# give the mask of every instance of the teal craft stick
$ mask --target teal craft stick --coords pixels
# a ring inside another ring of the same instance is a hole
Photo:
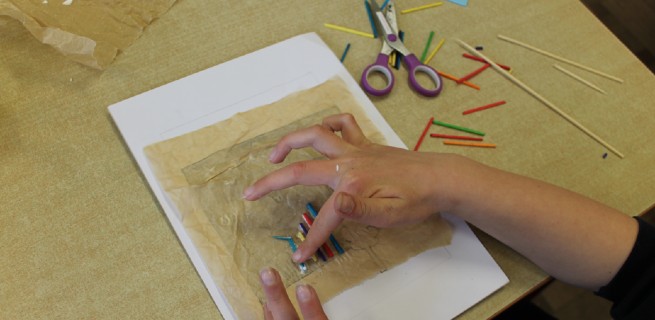
[[[382,4],[381,8],[383,11],[389,2],[389,0],[384,0],[386,1]]]
[[[433,120],[433,124],[461,131],[481,136],[485,136],[485,133],[475,130],[455,125],[442,122],[437,120]]]
[[[343,63],[348,52],[351,45],[352,44],[348,43],[347,44],[342,54],[340,61],[341,62]]]
[[[285,241],[288,243],[292,251],[293,252],[297,251],[297,247],[292,237],[284,236],[271,236],[275,239]],[[307,267],[305,263],[299,263],[299,267],[301,272],[304,273],[307,271]]]
[[[377,30],[376,25],[373,19],[372,12],[370,5],[367,0],[364,1],[368,17],[371,25],[372,31],[374,38],[377,38]]]

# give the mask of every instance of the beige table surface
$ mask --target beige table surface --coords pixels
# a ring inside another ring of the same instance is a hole
[[[105,109],[119,101],[298,34],[316,31],[339,57],[347,42],[353,44],[344,64],[356,79],[380,49],[379,41],[326,29],[322,23],[334,23],[366,31],[370,30],[362,3],[357,1],[180,1],[102,72],[73,63],[37,41],[14,20],[0,27],[0,257],[0,318],[161,318],[216,319],[220,316]],[[430,115],[487,132],[487,141],[499,144],[497,149],[470,149],[444,146],[434,139],[426,139],[420,151],[457,152],[510,171],[542,179],[582,193],[634,216],[655,204],[655,146],[652,142],[655,124],[652,120],[655,97],[655,78],[580,2],[563,0],[539,1],[471,1],[469,8],[446,3],[440,7],[398,17],[409,48],[420,55],[430,30],[436,31],[435,39],[449,39],[431,64],[439,70],[462,76],[480,65],[461,57],[462,50],[450,39],[458,37],[473,45],[484,45],[484,52],[499,62],[513,66],[513,73],[625,154],[622,160],[610,153],[604,160],[605,149],[491,69],[472,80],[483,88],[479,91],[447,81],[443,94],[437,99],[422,98],[407,88],[405,70],[396,71],[397,85],[390,96],[371,100],[411,149]],[[510,278],[509,284],[465,313],[461,318],[476,319],[489,317],[540,285],[548,278],[542,271],[500,243],[479,232],[482,242]],[[497,39],[499,32],[626,79],[623,85],[571,67],[567,67],[608,91],[606,96],[587,88],[551,67],[554,61]],[[462,117],[462,110],[505,99],[508,103],[500,108]],[[426,1],[411,0],[399,2],[401,9],[421,5]],[[434,127],[432,132],[447,132]]]

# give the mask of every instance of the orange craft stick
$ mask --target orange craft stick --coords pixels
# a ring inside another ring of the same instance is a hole
[[[442,142],[445,145],[466,146],[472,147],[491,148],[496,148],[496,144],[484,143],[469,142],[461,141],[456,141],[446,140]]]
[[[456,82],[459,80],[458,78],[452,75],[439,71],[437,71],[439,75],[440,75],[445,78],[452,80]],[[480,90],[480,87],[474,84],[467,81],[464,81],[461,83],[477,90]]]

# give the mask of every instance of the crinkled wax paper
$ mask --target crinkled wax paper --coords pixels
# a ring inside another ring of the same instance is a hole
[[[124,50],[140,37],[145,27],[155,19],[162,15],[174,4],[176,0],[150,0],[146,1],[128,0],[114,0],[110,1],[84,0],[0,0],[0,16],[9,16],[21,22],[29,32],[41,42],[50,45],[63,54],[73,60],[96,69],[103,69],[110,65],[120,50]]]
[[[366,135],[374,141],[384,143],[382,136],[372,124],[345,86],[340,80],[331,80],[317,87],[294,94],[278,102],[236,115],[229,119],[191,133],[149,146],[145,150],[160,183],[180,213],[180,219],[209,269],[215,283],[221,288],[233,310],[243,319],[260,318],[262,295],[258,277],[259,270],[268,266],[276,268],[281,273],[293,301],[295,284],[301,282],[313,285],[324,301],[426,250],[448,244],[451,238],[451,226],[437,215],[419,224],[402,228],[380,229],[346,221],[333,233],[346,252],[327,261],[308,262],[308,272],[303,274],[291,259],[291,250],[286,242],[273,239],[274,235],[295,237],[307,201],[319,208],[332,191],[327,187],[297,186],[274,192],[257,201],[246,201],[241,198],[243,189],[265,174],[284,165],[300,160],[321,159],[322,155],[309,148],[292,151],[283,164],[273,165],[267,160],[271,148],[285,134],[301,128],[320,123],[325,116],[343,112],[353,113]]]

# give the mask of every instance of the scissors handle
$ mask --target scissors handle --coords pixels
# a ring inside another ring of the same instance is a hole
[[[409,54],[402,59],[406,65],[409,75],[409,85],[420,94],[427,97],[433,97],[438,95],[441,91],[443,86],[442,79],[435,69],[420,62],[420,60],[413,54]],[[418,82],[416,77],[419,72],[427,75],[431,79],[434,84],[434,88],[425,88]]]
[[[382,53],[380,53],[377,58],[376,62],[370,65],[363,71],[361,79],[361,83],[365,91],[370,94],[376,96],[384,96],[390,92],[394,84],[394,77],[388,65],[389,55]],[[378,89],[370,85],[368,78],[373,73],[379,73],[383,75],[386,81],[386,85],[383,89]]]

